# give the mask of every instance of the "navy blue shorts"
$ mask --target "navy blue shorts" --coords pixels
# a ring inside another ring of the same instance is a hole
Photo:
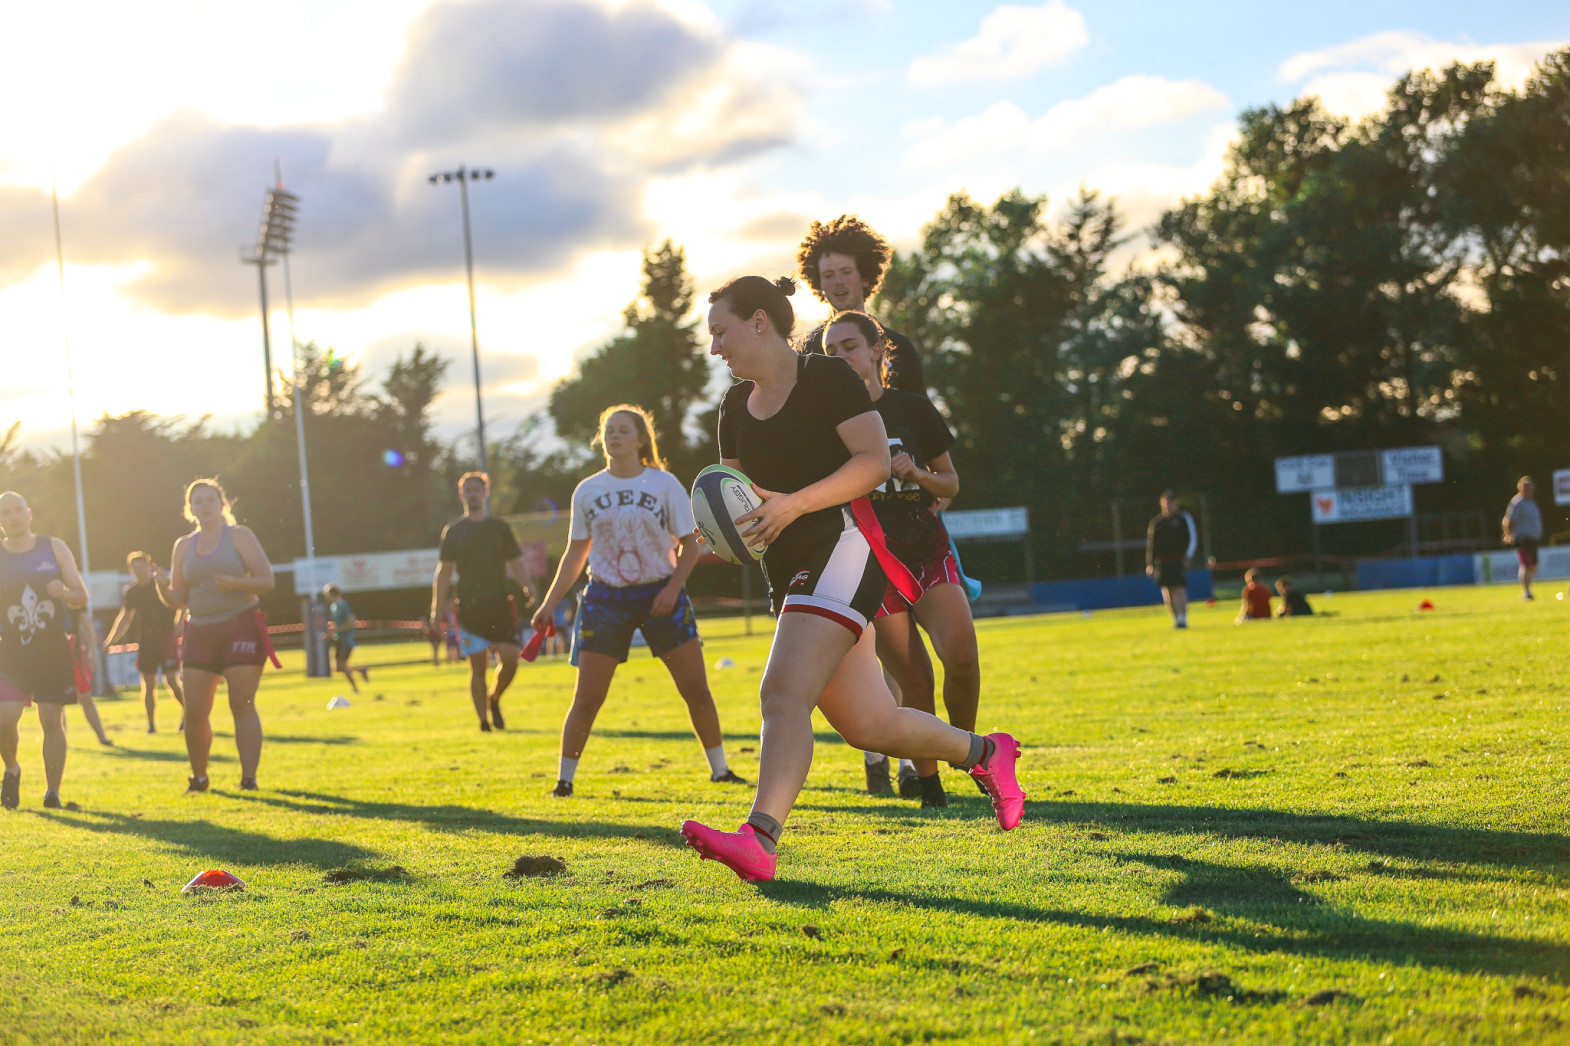
[[[668,582],[658,581],[642,585],[615,587],[591,580],[584,592],[573,630],[571,664],[577,665],[580,652],[586,651],[614,658],[620,663],[626,662],[634,631],[641,630],[652,655],[660,658],[698,636],[694,612],[684,588],[670,614],[656,618],[650,614],[651,603]]]

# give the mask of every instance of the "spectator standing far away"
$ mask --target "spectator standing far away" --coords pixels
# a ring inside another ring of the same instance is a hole
[[[1510,501],[1502,521],[1503,539],[1506,544],[1514,546],[1519,565],[1518,574],[1523,591],[1522,600],[1534,600],[1531,588],[1538,565],[1538,550],[1542,537],[1542,521],[1540,512],[1533,499],[1535,490],[1531,476],[1522,476],[1518,482],[1517,493]]]
[[[1186,574],[1197,545],[1197,529],[1189,513],[1182,511],[1176,494],[1169,490],[1162,493],[1160,500],[1161,512],[1150,521],[1147,531],[1147,574],[1161,588],[1164,600],[1173,618],[1175,629],[1188,628]]]

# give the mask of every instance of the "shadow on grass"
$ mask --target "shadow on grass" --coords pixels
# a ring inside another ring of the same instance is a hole
[[[500,834],[546,835],[564,838],[647,838],[656,840],[671,835],[672,824],[620,824],[598,821],[529,819],[472,807],[453,805],[425,806],[407,803],[358,800],[335,795],[305,791],[279,790],[271,793],[241,793],[234,798],[304,814],[420,824],[428,828],[451,831],[481,830]]]
[[[338,746],[360,744],[361,738],[350,735],[339,735],[318,737],[314,736],[306,736],[266,734],[264,740],[264,744],[313,744]]]
[[[350,843],[310,838],[278,838],[258,832],[244,831],[201,820],[158,820],[132,817],[120,814],[83,811],[72,816],[43,812],[36,814],[66,827],[97,833],[143,838],[205,860],[242,866],[276,866],[302,864],[324,869],[341,867],[351,862],[380,856],[375,852]]]
[[[188,755],[183,749],[166,751],[138,749],[118,745],[111,747],[102,747],[95,750],[112,757],[184,764],[188,762]],[[210,763],[232,763],[236,761],[234,756],[214,751],[210,756]]]
[[[659,740],[690,741],[695,738],[691,730],[674,730],[666,731],[610,728],[606,729],[596,727],[593,732],[595,737],[627,738],[645,740]],[[726,732],[722,735],[725,742],[757,743],[759,738],[757,733],[744,733]],[[831,731],[814,731],[815,742],[823,744],[840,745],[846,744],[839,735]]]
[[[1373,919],[1311,903],[1285,876],[1262,869],[1186,862],[1184,878],[1162,900],[1173,905],[1205,905],[1218,914],[1197,919],[1176,915],[1171,920],[1032,906],[1019,903],[785,881],[758,883],[759,894],[780,903],[819,910],[842,902],[887,905],[973,917],[1059,925],[1174,941],[1222,944],[1248,952],[1319,956],[1339,960],[1376,958],[1390,964],[1446,968],[1454,971],[1509,976],[1534,975],[1560,984],[1570,981],[1570,947],[1557,943],[1445,929],[1408,922]],[[1157,857],[1158,866],[1171,867],[1171,857]]]

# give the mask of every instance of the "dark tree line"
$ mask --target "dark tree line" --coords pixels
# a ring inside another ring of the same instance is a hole
[[[1570,426],[1570,50],[1550,56],[1520,92],[1500,90],[1487,63],[1409,74],[1390,91],[1385,110],[1356,124],[1326,112],[1314,98],[1246,111],[1220,180],[1146,230],[1157,260],[1132,269],[1117,262],[1129,238],[1114,201],[1084,191],[1052,222],[1044,198],[1013,191],[988,206],[957,193],[924,230],[919,248],[895,257],[874,311],[921,345],[933,397],[952,419],[963,492],[956,507],[1030,506],[1038,573],[1071,576],[1106,567],[1077,553],[1079,541],[1107,538],[1112,500],[1124,504],[1126,534],[1136,535],[1163,487],[1209,501],[1215,553],[1221,560],[1304,552],[1310,535],[1306,499],[1274,494],[1272,459],[1279,455],[1437,443],[1444,448],[1448,482],[1419,490],[1420,511],[1469,511],[1496,518],[1518,475],[1569,466]],[[645,254],[641,294],[624,310],[625,332],[588,356],[551,394],[548,408],[492,448],[496,511],[510,514],[566,503],[574,484],[598,463],[588,446],[601,408],[636,401],[654,412],[664,453],[683,480],[715,457],[715,405],[727,379],[710,363],[683,251],[668,241]],[[463,462],[432,434],[429,412],[447,365],[417,345],[376,384],[313,345],[304,350],[302,395],[320,554],[429,546],[453,510],[451,485]],[[136,414],[101,419],[87,436],[83,465],[94,565],[107,566],[135,546],[163,554],[181,527],[179,489],[192,476],[219,473],[276,560],[303,553],[292,397],[248,435],[212,433],[208,424]],[[74,519],[69,459],[20,452],[14,427],[0,443],[0,486],[27,490],[41,518]],[[1367,525],[1337,531],[1349,551],[1375,553],[1400,540],[1401,529]],[[1564,524],[1540,494],[1553,531]]]

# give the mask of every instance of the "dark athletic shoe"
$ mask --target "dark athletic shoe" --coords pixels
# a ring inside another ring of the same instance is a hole
[[[920,808],[947,808],[948,804],[945,791],[939,773],[935,773],[929,777],[918,777],[918,786],[921,799]]]
[[[19,804],[19,788],[21,776],[19,772],[15,774],[5,773],[0,778],[0,805],[5,809],[16,809]]]
[[[747,785],[751,783],[735,774],[734,770],[728,769],[724,774],[716,776],[711,776],[711,783],[723,783]]]
[[[569,781],[559,779],[551,794],[554,798],[566,798],[573,796],[573,783]]]
[[[489,721],[485,720],[481,720],[479,726],[480,732],[492,732],[492,727]]]
[[[259,787],[255,778],[241,778],[239,784],[240,791],[257,791]]]
[[[45,809],[59,809],[63,806],[57,792],[51,791],[47,791],[44,795],[42,804]]]
[[[919,777],[913,766],[901,766],[897,775],[898,793],[903,798],[919,798],[922,794],[922,788]]]
[[[204,775],[199,777],[193,776],[188,779],[188,785],[187,794],[206,793],[209,789],[209,777]]]
[[[505,722],[500,709],[499,699],[493,697],[489,699],[488,703],[489,707],[490,719],[495,729],[500,730],[505,728]]]
[[[866,779],[866,790],[869,795],[891,795],[893,790],[890,782],[889,761],[885,755],[878,763],[864,763]]]

